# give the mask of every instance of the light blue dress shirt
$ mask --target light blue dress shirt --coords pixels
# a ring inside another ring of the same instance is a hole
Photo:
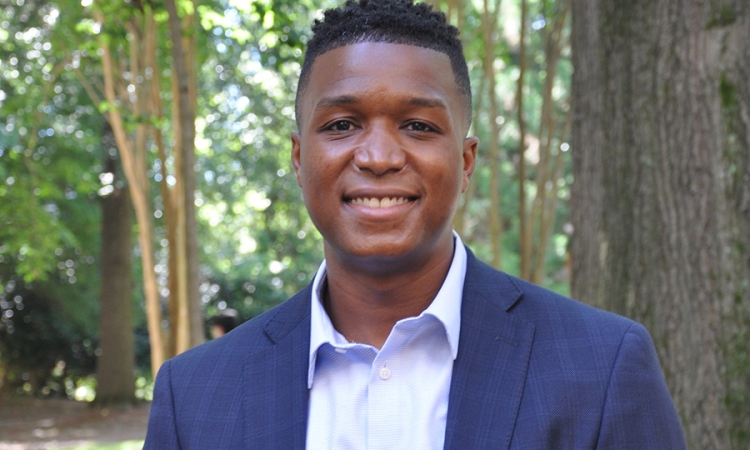
[[[326,275],[326,262],[322,263],[314,279],[311,308],[311,334],[309,358],[308,388],[310,392],[307,437],[307,450],[352,450],[443,449],[452,369],[458,350],[462,294],[466,268],[466,251],[459,236],[454,232],[455,249],[452,264],[441,288],[430,306],[417,317],[406,318],[397,322],[380,350],[370,345],[351,343],[335,329],[321,302],[321,295]]]

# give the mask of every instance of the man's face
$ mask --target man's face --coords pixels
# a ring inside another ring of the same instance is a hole
[[[337,48],[319,56],[312,67],[309,83],[299,103],[300,131],[292,134],[292,161],[310,216],[325,240],[327,258],[335,258],[342,263],[377,270],[401,270],[424,264],[446,249],[452,250],[452,221],[460,194],[465,191],[474,168],[477,141],[473,138],[465,139],[467,119],[448,56],[434,50],[408,45],[365,42]]]

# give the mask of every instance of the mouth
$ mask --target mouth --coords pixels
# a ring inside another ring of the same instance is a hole
[[[415,201],[417,197],[385,197],[381,198],[375,197],[355,197],[345,199],[347,203],[354,205],[359,205],[376,209],[381,209],[393,207],[406,204]]]

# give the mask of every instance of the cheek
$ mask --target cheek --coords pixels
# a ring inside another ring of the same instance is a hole
[[[450,161],[445,161],[440,164],[434,164],[430,171],[431,177],[431,182],[438,186],[442,190],[445,195],[453,194],[457,195],[461,193],[465,182],[465,178],[462,163],[458,158],[451,158]]]
[[[301,174],[301,187],[305,203],[311,216],[315,215],[323,217],[329,213],[321,212],[334,206],[333,196],[335,196],[335,179],[330,172],[330,165],[326,164],[322,164],[317,161],[306,161]]]
[[[307,194],[317,196],[323,195],[325,190],[330,188],[330,183],[331,177],[327,165],[320,163],[320,159],[316,161],[312,160],[307,162],[302,173],[303,190],[305,190]]]
[[[301,152],[300,159],[300,170],[299,175],[301,186],[306,193],[310,189],[311,183],[314,183],[318,178],[317,173],[319,169],[316,164],[318,160],[310,149],[305,149]]]

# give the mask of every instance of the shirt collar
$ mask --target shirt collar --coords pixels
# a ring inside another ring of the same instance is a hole
[[[453,230],[454,242],[454,253],[452,262],[447,275],[438,293],[432,302],[419,316],[431,315],[437,319],[443,324],[454,361],[457,355],[460,330],[462,296],[467,264],[467,253],[459,235]],[[326,262],[324,259],[317,272],[313,282],[311,300],[311,328],[308,373],[308,389],[312,386],[318,350],[322,345],[327,344],[340,347],[350,345],[346,338],[335,329],[323,305],[321,297],[327,276]]]

